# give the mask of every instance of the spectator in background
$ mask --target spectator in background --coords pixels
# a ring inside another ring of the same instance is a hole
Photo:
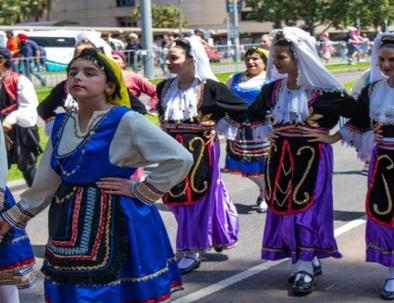
[[[21,42],[20,53],[22,58],[23,70],[24,74],[32,81],[31,73],[40,81],[42,86],[46,86],[46,81],[44,77],[42,77],[37,67],[41,54],[39,45],[35,42],[29,39],[29,37],[25,34],[21,33],[17,35]]]
[[[144,94],[150,97],[146,107],[147,107],[148,111],[152,111],[156,106],[158,102],[158,98],[156,92],[156,87],[149,80],[138,74],[133,72],[125,72],[126,64],[126,58],[122,52],[118,51],[112,51],[112,58],[118,63],[122,70],[126,86],[133,96],[139,97]]]
[[[332,42],[329,38],[329,36],[327,32],[322,32],[319,37],[320,49],[319,53],[320,53],[321,58],[323,59],[325,64],[327,64],[331,58],[331,54],[334,53],[335,49]]]
[[[362,55],[361,55],[364,60],[367,62],[370,51],[371,46],[371,42],[369,38],[365,32],[363,35],[362,33],[362,41],[361,45]]]
[[[36,170],[37,157],[41,150],[39,143],[39,138],[37,124],[37,111],[38,99],[32,83],[27,77],[18,73],[11,71],[11,55],[8,49],[0,47],[0,119],[9,142],[7,150],[9,165],[15,163],[21,171],[29,187],[32,185]]]
[[[15,37],[13,31],[9,30],[7,32],[6,30],[7,43],[6,48],[10,51],[12,59],[12,67],[13,71],[17,72],[18,70],[18,59],[16,59],[20,57],[20,48],[21,44],[20,40],[16,35]]]
[[[363,42],[363,38],[360,34],[360,30],[354,27],[348,27],[349,31],[348,40],[350,49],[349,56],[349,63],[351,64],[353,63],[355,58],[356,59],[358,63],[359,62],[362,55],[361,43]]]
[[[126,47],[127,59],[128,65],[132,67],[134,71],[135,69],[137,72],[140,68],[140,60],[139,51],[143,49],[142,48],[138,35],[134,33],[130,33],[128,37],[128,39]]]
[[[271,36],[268,34],[264,34],[261,36],[260,45],[260,46],[262,49],[269,50],[271,46],[272,42],[272,36]]]
[[[167,74],[166,69],[166,65],[165,63],[168,51],[169,46],[174,39],[175,39],[174,35],[170,34],[164,34],[161,41],[161,50],[159,58],[159,63],[164,77]]]
[[[118,49],[117,48],[115,44],[111,41],[111,33],[109,32],[103,32],[101,36],[102,39],[114,50]]]

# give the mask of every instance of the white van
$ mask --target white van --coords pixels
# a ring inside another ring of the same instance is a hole
[[[6,47],[7,42],[7,38],[5,32],[0,31],[0,46],[2,47]]]
[[[75,43],[75,38],[78,32],[79,31],[59,30],[53,30],[49,31],[41,31],[23,32],[30,37],[28,39],[35,41],[39,46],[44,48],[46,53],[46,59],[45,63],[47,71],[64,71],[71,60],[73,56]]]

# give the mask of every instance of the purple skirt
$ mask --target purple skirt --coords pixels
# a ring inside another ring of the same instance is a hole
[[[219,163],[220,155],[220,144],[219,140],[215,140],[212,153],[212,182],[206,196],[192,205],[180,206],[169,206],[169,208],[174,214],[178,223],[176,246],[178,252],[197,251],[203,251],[213,247],[226,248],[236,245],[239,228],[239,220],[237,212],[229,197],[228,193],[221,179]]]
[[[366,244],[367,248],[366,255],[366,262],[375,262],[387,267],[394,267],[394,229],[384,225],[380,224],[372,219],[368,217],[367,221],[366,230]],[[368,182],[368,186],[370,183],[372,174],[376,163],[377,153],[377,147],[375,147],[372,153],[371,158],[369,169]]]
[[[276,260],[286,258],[291,258],[294,264],[299,260],[310,261],[316,256],[320,258],[333,257],[338,258],[342,257],[337,248],[335,237],[334,239],[333,214],[332,177],[333,171],[333,160],[332,147],[329,145],[324,145],[321,155],[315,189],[315,200],[310,208],[300,213],[288,215],[279,215],[274,213],[268,208],[263,239],[262,252],[261,259]]]

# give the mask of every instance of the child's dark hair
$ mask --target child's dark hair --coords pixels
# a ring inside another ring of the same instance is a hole
[[[394,48],[394,36],[383,36],[381,40],[381,43],[379,48],[385,47]]]
[[[191,53],[191,47],[190,42],[186,39],[178,38],[174,40],[173,41],[170,46],[171,47],[172,47],[176,46],[181,48],[185,50],[186,56],[186,57],[191,58],[193,57]]]
[[[10,69],[12,66],[12,61],[10,60],[5,59],[5,61],[3,65],[5,68]]]
[[[290,41],[286,40],[282,32],[278,32],[280,33],[277,33],[276,38],[275,46],[283,47],[287,47],[291,48],[292,44]]]

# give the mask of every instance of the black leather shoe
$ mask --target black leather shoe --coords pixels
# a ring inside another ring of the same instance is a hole
[[[194,270],[198,268],[199,268],[201,261],[197,258],[190,257],[186,256],[185,256],[182,258],[192,259],[193,261],[190,266],[189,266],[185,268],[179,268],[181,274],[183,275],[193,271]]]
[[[214,247],[214,250],[219,253],[221,253],[223,251],[223,247]]]
[[[383,290],[380,295],[380,297],[384,300],[394,300],[394,291],[389,291]],[[388,280],[394,280],[392,279],[386,279],[385,285],[386,284]]]
[[[313,270],[314,276],[315,277],[322,275],[322,267],[320,262],[319,261],[319,265],[315,265],[312,263]],[[288,278],[288,282],[289,284],[293,284],[295,279],[296,273],[297,272],[293,272]]]
[[[306,295],[311,294],[315,287],[315,280],[314,276],[304,271],[300,271],[296,273],[296,278],[297,278],[294,282],[292,286],[292,291],[293,295],[298,296]],[[311,278],[309,282],[306,282],[305,279],[307,277]]]

